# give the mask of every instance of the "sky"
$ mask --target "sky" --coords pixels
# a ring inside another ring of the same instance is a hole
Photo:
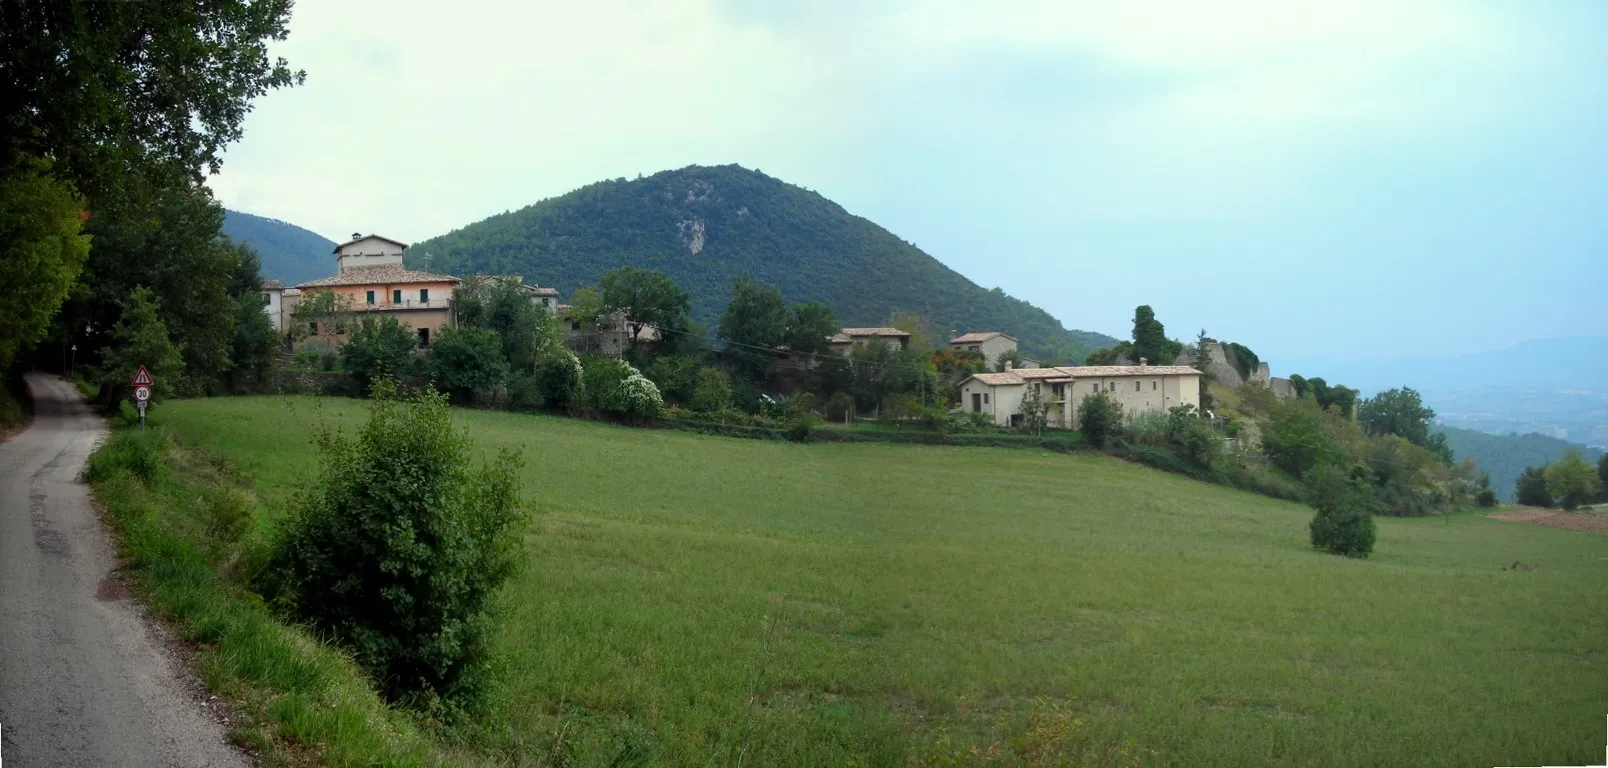
[[[1537,338],[1608,335],[1608,53],[1608,4],[1598,0],[1502,2],[1217,0],[1201,2],[739,0],[419,3],[302,0],[294,9],[288,40],[270,49],[307,73],[306,85],[262,96],[211,186],[226,207],[285,220],[338,240],[355,231],[417,241],[602,180],[688,166],[736,163],[818,192],[895,233],[975,281],[1036,303],[1071,327],[1127,337],[1134,306],[1149,303],[1174,337],[1193,339],[1198,331],[1249,345],[1278,369],[1279,358],[1350,360],[1470,353]]]

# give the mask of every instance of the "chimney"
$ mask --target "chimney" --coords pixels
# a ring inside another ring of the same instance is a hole
[[[352,240],[356,240],[362,237],[361,233],[357,232],[353,232],[351,238]]]
[[[1013,362],[1008,359],[1004,361],[1004,365],[1003,370],[1008,372],[1013,370]]]
[[[1141,357],[1139,360],[1139,364],[1142,368],[1148,366],[1148,362],[1147,358]]]

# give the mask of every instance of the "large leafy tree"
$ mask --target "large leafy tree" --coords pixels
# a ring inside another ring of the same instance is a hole
[[[1144,358],[1155,364],[1165,364],[1171,362],[1176,353],[1169,353],[1170,342],[1166,336],[1164,325],[1157,319],[1151,307],[1146,304],[1136,307],[1133,323],[1133,351],[1136,356]]]
[[[1423,404],[1420,394],[1411,388],[1403,387],[1385,391],[1374,397],[1362,401],[1357,410],[1358,422],[1369,436],[1397,435],[1418,446],[1428,448],[1449,463],[1452,457],[1443,434],[1431,432],[1435,411]],[[1316,384],[1319,380],[1308,380],[1309,387]]]
[[[262,287],[259,258],[254,250],[243,244],[233,245],[237,260],[226,290],[234,303],[233,332],[230,354],[232,365],[230,373],[231,385],[238,391],[264,382],[274,363],[282,337],[273,327],[272,322],[263,310]]]
[[[218,171],[222,148],[238,138],[252,98],[303,79],[282,60],[267,56],[267,44],[285,38],[291,0],[197,0],[193,2],[98,2],[94,0],[15,0],[0,5],[0,162],[0,175],[13,179],[29,167],[26,157],[51,158],[50,175],[75,187],[86,198],[91,216],[86,229],[94,238],[81,280],[86,285],[57,317],[57,338],[87,341],[89,358],[110,340],[106,336],[136,288],[148,288],[162,307],[162,320],[183,350],[196,389],[207,388],[230,369],[231,338],[237,310],[225,287],[236,258],[218,238],[222,212],[201,181],[205,173]]]
[[[483,283],[470,282],[459,288],[454,295],[458,325],[462,327],[485,328],[498,334],[502,341],[504,356],[515,369],[532,370],[540,357],[562,341],[562,332],[557,320],[549,310],[533,300],[512,280],[494,279]]]
[[[795,354],[812,355],[830,352],[830,337],[840,330],[840,326],[830,308],[818,301],[792,305],[788,310],[784,344]]]
[[[719,335],[730,344],[726,353],[739,370],[753,382],[762,382],[766,380],[774,359],[772,351],[786,340],[788,321],[786,304],[780,289],[759,282],[746,275],[733,278],[733,296],[719,322]]]
[[[172,341],[155,294],[146,288],[134,289],[124,304],[124,311],[111,330],[111,346],[102,366],[101,401],[112,404],[129,394],[129,384],[141,366],[146,367],[153,380],[152,401],[158,401],[175,392],[177,384],[182,381],[185,366],[181,348]]]
[[[662,271],[628,267],[620,267],[605,274],[598,283],[605,311],[623,311],[630,335],[630,343],[633,349],[638,345],[641,332],[647,326],[679,328],[686,325],[690,307],[690,300],[687,294]]]
[[[89,251],[89,238],[81,233],[83,204],[70,185],[50,177],[46,163],[34,161],[10,175],[0,176],[0,294],[8,298],[0,304],[0,371],[8,368],[19,350],[44,338],[55,315],[76,281]]]

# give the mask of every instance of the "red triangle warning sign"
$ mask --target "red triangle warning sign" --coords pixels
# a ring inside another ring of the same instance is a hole
[[[134,386],[149,386],[153,384],[152,379],[146,367],[141,365],[131,383]]]

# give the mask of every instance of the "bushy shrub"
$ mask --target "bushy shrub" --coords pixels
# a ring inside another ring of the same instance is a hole
[[[591,356],[583,363],[582,384],[581,389],[586,407],[596,415],[608,415],[635,422],[640,422],[657,418],[663,407],[663,398],[655,384],[624,361],[604,356]]]
[[[1275,466],[1297,477],[1303,477],[1309,470],[1323,463],[1338,464],[1345,460],[1345,448],[1330,439],[1325,429],[1321,414],[1310,400],[1283,401],[1276,406],[1268,427],[1262,437],[1263,449]]]
[[[634,372],[618,384],[613,400],[614,410],[617,414],[629,421],[640,423],[658,418],[663,407],[663,399],[656,385],[640,373]]]
[[[321,474],[298,499],[295,514],[274,552],[261,587],[275,602],[345,645],[389,698],[422,708],[452,710],[477,703],[489,680],[486,664],[492,623],[489,611],[494,593],[515,571],[522,545],[517,454],[505,451],[493,463],[472,467],[470,439],[453,427],[445,396],[427,389],[400,400],[393,382],[382,379],[375,387],[369,420],[354,437],[323,430],[315,435],[322,455]]]
[[[417,336],[411,329],[402,325],[392,316],[365,316],[352,332],[348,341],[341,349],[341,357],[344,369],[352,375],[359,390],[366,393],[374,380],[381,377],[400,378],[411,374],[416,363]]]
[[[582,401],[583,366],[580,360],[567,349],[557,348],[538,360],[535,374],[536,384],[546,405],[553,408],[572,409],[578,407]]]
[[[1309,528],[1312,546],[1323,551],[1348,557],[1365,558],[1370,555],[1375,542],[1376,528],[1372,513],[1374,504],[1371,486],[1360,480],[1353,480],[1348,473],[1338,467],[1326,464],[1310,469],[1305,479],[1305,501],[1317,510]]]
[[[1544,508],[1553,506],[1554,500],[1548,490],[1543,467],[1528,467],[1522,471],[1515,484],[1516,501],[1521,505]]]
[[[689,356],[679,355],[664,355],[653,361],[644,371],[644,375],[655,384],[664,401],[680,404],[692,404],[696,396],[696,387],[702,380],[701,376],[704,369],[700,369],[697,359]]]
[[[1487,487],[1479,491],[1475,497],[1475,502],[1478,507],[1487,508],[1495,507],[1497,503],[1497,498],[1493,491]]]
[[[718,412],[729,407],[732,401],[732,386],[730,376],[720,370],[712,368],[703,368],[697,372],[696,381],[693,388],[690,404],[694,410],[710,413]]]
[[[1104,447],[1119,434],[1122,417],[1122,405],[1102,391],[1083,398],[1078,408],[1078,416],[1081,432],[1088,443],[1098,448]]]
[[[794,442],[807,443],[812,440],[818,417],[813,413],[806,410],[797,413],[793,416],[787,430],[787,438]]]
[[[504,356],[502,337],[488,328],[444,328],[431,347],[430,360],[430,372],[436,384],[451,396],[454,401],[468,403],[493,391],[507,380],[509,368]]]
[[[1222,443],[1217,434],[1205,421],[1192,415],[1173,417],[1177,431],[1175,441],[1184,454],[1189,460],[1202,467],[1210,466],[1220,450]]]
[[[853,397],[848,392],[837,392],[828,399],[824,408],[826,418],[835,423],[842,423],[847,421],[854,411],[855,405]]]
[[[1172,441],[1173,419],[1170,414],[1160,411],[1147,411],[1136,415],[1128,426],[1127,432],[1130,440],[1135,443],[1150,445],[1161,445]]]

